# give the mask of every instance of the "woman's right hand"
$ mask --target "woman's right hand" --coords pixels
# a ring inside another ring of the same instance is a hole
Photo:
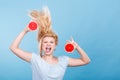
[[[29,27],[30,22],[29,22],[24,29],[24,30],[26,33],[32,31],[33,31],[35,30],[31,30]]]

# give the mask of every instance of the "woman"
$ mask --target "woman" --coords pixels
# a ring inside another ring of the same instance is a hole
[[[16,55],[22,59],[30,63],[32,67],[33,76],[33,80],[62,80],[67,66],[81,66],[89,63],[90,61],[89,57],[87,55],[81,47],[72,39],[67,42],[73,44],[76,50],[77,50],[81,57],[77,59],[78,58],[71,58],[67,56],[65,56],[55,57],[53,53],[54,53],[55,47],[57,46],[58,42],[58,37],[52,30],[51,19],[49,10],[46,6],[46,8],[44,8],[40,11],[33,10],[30,14],[30,17],[37,23],[39,28],[38,31],[38,40],[40,53],[38,56],[37,54],[25,51],[20,48],[19,47],[21,41],[26,34],[31,31],[28,27],[28,24],[26,27],[17,37],[14,41],[10,47],[11,51]]]

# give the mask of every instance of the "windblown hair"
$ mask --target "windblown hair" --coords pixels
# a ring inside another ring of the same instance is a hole
[[[52,30],[52,23],[49,9],[47,8],[49,7],[43,7],[41,11],[35,10],[31,11],[30,16],[31,18],[37,22],[38,26],[38,39],[37,37],[39,43],[41,39],[41,42],[43,38],[48,37],[53,37],[55,39],[55,43],[57,46],[58,42],[58,35],[57,37],[56,32],[55,34]],[[42,47],[40,46],[41,51],[40,49],[40,54],[42,57]]]

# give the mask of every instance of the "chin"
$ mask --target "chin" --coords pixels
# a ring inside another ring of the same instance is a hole
[[[44,54],[48,56],[52,55],[52,52],[47,52],[49,53],[45,52]]]

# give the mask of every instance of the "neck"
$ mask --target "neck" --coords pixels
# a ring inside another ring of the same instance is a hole
[[[42,58],[48,61],[48,60],[52,60],[53,59],[53,55],[43,55],[43,57]]]
[[[58,63],[58,59],[52,55],[47,56],[49,55],[43,55],[42,58],[43,59],[48,63],[51,64],[57,64]]]

